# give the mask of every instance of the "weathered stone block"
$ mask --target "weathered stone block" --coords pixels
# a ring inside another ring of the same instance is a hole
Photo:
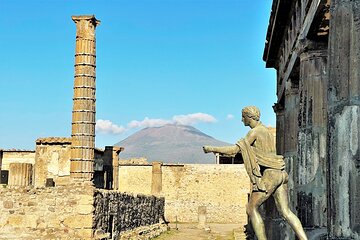
[[[19,227],[24,228],[22,227],[36,228],[37,224],[37,219],[39,218],[35,215],[20,215],[16,214],[16,215],[10,215],[7,221],[8,224],[14,227]]]
[[[37,222],[38,216],[34,215],[24,215],[23,218],[23,223],[25,227],[32,228],[36,228],[37,226]]]
[[[9,209],[13,208],[13,201],[5,201],[4,200],[3,205],[5,209]]]
[[[91,228],[92,226],[92,215],[73,215],[66,218],[65,219],[63,223],[64,223],[64,225],[70,228]]]
[[[49,215],[47,219],[47,227],[50,228],[61,228],[61,223],[56,214],[52,214],[54,215]]]
[[[37,223],[37,229],[43,229],[47,228],[47,224],[46,224],[44,219],[42,218],[38,218]]]
[[[94,209],[93,205],[89,205],[90,204],[86,205],[77,205],[76,210],[77,213],[82,214],[91,214],[94,210]]]
[[[22,226],[23,220],[23,216],[19,215],[10,215],[7,221],[8,224],[15,227],[20,226]]]
[[[79,199],[78,204],[83,205],[93,204],[93,196],[91,195],[80,195],[79,197],[81,198]]]
[[[76,232],[79,234],[80,237],[81,235],[81,239],[92,239],[93,235],[93,230],[91,229],[81,229]]]
[[[70,177],[68,176],[61,176],[61,177],[59,176],[56,180],[56,186],[61,186],[68,185],[70,181]],[[60,172],[59,173],[60,175]]]
[[[37,206],[38,204],[39,203],[32,201],[27,202],[27,205],[30,206]]]

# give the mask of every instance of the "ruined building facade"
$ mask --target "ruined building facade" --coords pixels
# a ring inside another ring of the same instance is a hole
[[[76,26],[75,75],[72,120],[72,138],[53,137],[37,139],[35,151],[11,150],[0,150],[0,172],[1,178],[0,197],[0,239],[136,239],[140,234],[145,238],[155,237],[167,229],[162,219],[164,214],[164,198],[151,195],[129,194],[118,191],[119,185],[118,169],[119,165],[119,154],[124,148],[111,146],[101,150],[95,148],[95,71],[96,67],[95,40],[95,29],[99,22],[93,15],[86,16],[72,16]]]
[[[285,156],[290,177],[289,186],[290,204],[297,213],[310,239],[360,239],[360,148],[360,133],[359,129],[360,109],[360,1],[342,0],[274,0],[268,28],[263,59],[266,63],[266,67],[277,69],[277,101],[274,106],[277,120],[277,153]],[[268,214],[273,221],[268,221],[270,239],[283,239],[288,235],[291,239],[292,231],[280,231],[287,226],[283,224],[278,224],[281,220],[273,209],[273,203],[269,202],[266,207]]]

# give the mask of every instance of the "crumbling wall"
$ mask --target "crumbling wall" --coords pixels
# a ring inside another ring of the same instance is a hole
[[[60,185],[67,184],[69,180],[70,174],[70,156],[71,138],[41,138],[36,141],[35,171],[34,182],[35,187],[45,187],[47,179],[53,179],[56,185]]]
[[[160,227],[161,223],[159,220],[163,219],[164,213],[164,198],[158,198],[154,196],[136,195],[129,194],[116,191],[105,190],[95,189],[94,202],[95,210],[93,227],[96,235],[100,235],[109,237],[112,239],[116,239],[126,231],[126,235],[130,235],[133,230],[135,235],[137,230],[139,227],[152,226],[147,229],[152,229],[154,225],[159,225],[156,231],[149,231],[151,236],[158,235],[166,229]],[[143,227],[142,232],[147,232]]]
[[[166,220],[173,222],[177,221],[182,222],[198,222],[198,211],[199,207],[206,207],[206,217],[208,222],[229,223],[240,223],[244,226],[247,222],[246,207],[250,185],[246,171],[243,165],[213,165],[191,164],[187,165],[175,164],[166,164],[162,166],[162,189],[161,196],[165,197],[165,216]],[[151,191],[152,166],[150,164],[138,166],[121,165],[119,169],[119,185],[120,191],[136,193],[149,194]]]
[[[9,167],[10,163],[27,163],[34,164],[35,162],[35,151],[12,150],[11,150],[3,150],[3,152],[1,164],[0,169],[3,170],[9,170]]]
[[[18,188],[0,187],[0,239],[90,239],[92,236],[93,199],[94,189],[90,183],[78,182],[74,182],[66,186],[60,186],[48,188],[34,188],[28,187],[24,188],[16,187]]]

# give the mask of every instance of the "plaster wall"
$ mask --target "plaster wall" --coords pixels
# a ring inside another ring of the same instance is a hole
[[[40,187],[45,186],[46,180],[48,178],[52,178],[56,185],[67,184],[70,174],[70,142],[66,143],[50,144],[37,144],[36,149],[35,174],[34,178],[35,180],[35,186]]]

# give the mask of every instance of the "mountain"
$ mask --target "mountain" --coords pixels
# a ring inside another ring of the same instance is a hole
[[[205,134],[199,130],[191,126],[180,125],[176,124],[168,124],[160,127],[151,127],[140,130],[127,138],[115,144],[115,146],[120,146],[125,148],[125,150],[119,154],[121,159],[144,157],[148,159],[149,162],[156,161],[161,161],[165,163],[215,163],[215,156],[211,153],[205,154],[202,149],[202,146],[206,145],[221,146],[229,145],[231,144],[217,140],[212,137]]]

